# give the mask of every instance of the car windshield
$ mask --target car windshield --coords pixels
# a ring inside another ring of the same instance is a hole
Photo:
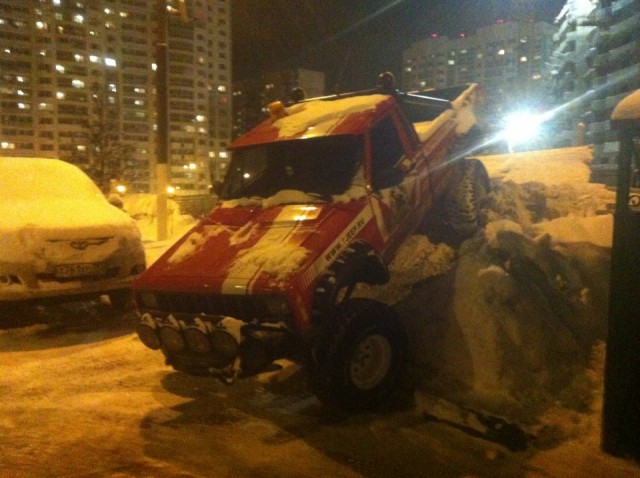
[[[326,198],[330,196],[343,194],[350,186],[363,154],[363,137],[344,135],[309,139],[273,142],[234,150],[230,167],[221,190],[221,198],[225,200],[239,199],[245,197],[268,198],[283,190],[296,190]]]

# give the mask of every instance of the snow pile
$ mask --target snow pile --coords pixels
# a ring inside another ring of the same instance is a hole
[[[581,411],[589,408],[594,389],[588,370],[591,349],[604,339],[608,290],[608,275],[613,219],[609,211],[615,195],[603,185],[588,184],[590,148],[568,148],[564,150],[478,158],[486,164],[492,180],[493,190],[481,215],[486,225],[473,239],[464,242],[454,258],[454,253],[432,255],[436,245],[412,238],[407,243],[419,244],[417,248],[402,248],[394,262],[403,272],[393,272],[412,293],[397,296],[398,287],[391,282],[388,296],[403,298],[396,306],[408,329],[415,360],[414,378],[418,384],[417,402],[421,412],[437,415],[442,412],[441,402],[428,399],[436,396],[467,408],[523,425],[534,426],[550,406],[562,406]],[[425,281],[423,271],[432,268],[445,273]]]
[[[359,283],[354,291],[355,296],[375,299],[391,305],[397,304],[411,293],[412,286],[435,276],[445,273],[451,269],[455,256],[455,252],[453,248],[443,243],[433,244],[426,236],[415,235],[409,237],[400,247],[397,254],[389,267],[390,273],[390,281],[383,286],[371,286]]]
[[[152,194],[135,193],[122,196],[123,210],[133,217],[141,233],[144,242],[157,240],[157,218],[156,207],[157,196]],[[173,199],[167,199],[167,227],[169,237],[176,238],[181,236],[197,222],[192,216],[181,213],[179,206]]]

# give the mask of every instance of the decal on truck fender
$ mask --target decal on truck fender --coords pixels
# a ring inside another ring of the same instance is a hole
[[[357,235],[373,218],[373,214],[370,207],[365,206],[346,228],[344,232],[333,241],[328,248],[323,251],[313,264],[307,269],[302,278],[302,283],[305,288],[332,264],[337,257]]]

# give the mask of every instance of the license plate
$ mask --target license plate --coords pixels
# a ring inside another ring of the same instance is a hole
[[[95,264],[91,263],[80,263],[78,264],[65,264],[56,266],[56,277],[61,278],[72,278],[90,276],[97,274],[98,270]]]

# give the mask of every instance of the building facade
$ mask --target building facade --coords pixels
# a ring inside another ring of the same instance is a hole
[[[127,182],[132,191],[154,192],[156,155],[155,57],[157,0],[0,0],[0,156],[57,157],[81,166],[101,185],[116,177]],[[168,39],[169,65],[170,183],[179,195],[207,194],[211,181],[222,174],[228,160],[225,149],[231,136],[231,42],[229,0],[168,0],[168,6],[175,7],[169,15]]]
[[[544,87],[545,65],[551,53],[553,35],[556,30],[553,26],[543,22],[515,21],[500,21],[494,24],[478,29],[474,34],[451,38],[435,35],[415,43],[403,53],[402,88],[409,90],[420,90],[445,87],[471,82],[478,82],[484,86],[486,94],[484,120],[494,126],[498,125],[504,116],[515,109],[524,108],[536,110],[544,101]]]
[[[559,30],[554,38],[555,50],[552,59],[555,79],[553,93],[558,107],[557,126],[559,131],[558,146],[563,146],[571,143],[576,125],[584,124],[584,141],[594,146],[594,161],[591,167],[593,180],[613,183],[618,146],[617,131],[611,129],[610,116],[617,103],[640,86],[640,0],[569,0],[558,17]]]
[[[325,94],[325,75],[321,72],[304,69],[290,69],[266,73],[257,78],[234,82],[233,92],[234,118],[233,133],[234,139],[246,132],[268,116],[267,105],[274,101],[288,102],[293,88],[302,88],[307,98],[322,96]]]

